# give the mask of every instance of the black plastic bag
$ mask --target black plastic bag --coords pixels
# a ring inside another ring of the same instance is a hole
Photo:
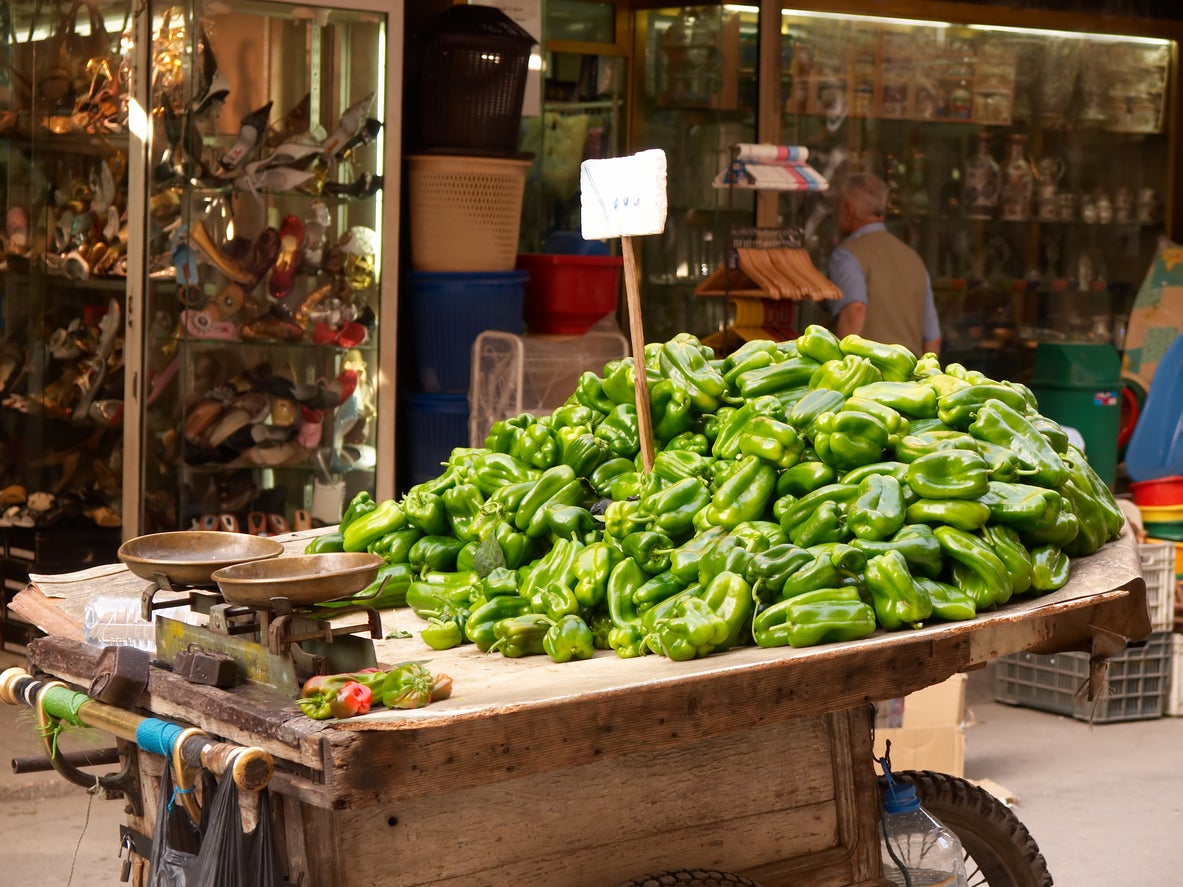
[[[166,763],[162,773],[149,867],[148,887],[189,887],[186,870],[196,857],[201,844],[201,829],[193,821],[182,804],[173,802],[174,789],[171,768]]]

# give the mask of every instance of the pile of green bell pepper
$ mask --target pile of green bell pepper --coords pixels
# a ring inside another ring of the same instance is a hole
[[[482,447],[455,449],[438,475],[383,503],[362,491],[349,504],[336,531],[311,540],[308,551],[370,551],[384,558],[377,580],[352,600],[325,606],[407,606],[424,619],[423,641],[434,650],[467,644],[508,656],[547,655],[557,663],[588,659],[599,649],[625,658],[655,654],[678,660],[718,654],[737,645],[800,646],[862,638],[876,630],[905,630],[937,620],[967,620],[1018,595],[1046,594],[1068,582],[1072,558],[1091,554],[1119,534],[1124,521],[1111,492],[1055,422],[1041,415],[1029,388],[896,346],[833,333],[815,324],[789,342],[751,341],[722,358],[696,337],[684,334],[582,375],[569,399],[546,417],[525,413],[494,422]],[[656,455],[650,472],[641,463],[635,387],[642,374],[648,385]]]

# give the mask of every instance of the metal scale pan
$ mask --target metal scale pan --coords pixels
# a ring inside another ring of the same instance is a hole
[[[142,578],[158,582],[162,576],[170,586],[212,587],[216,584],[212,573],[232,565],[258,562],[276,558],[284,552],[284,545],[271,538],[217,531],[177,531],[140,536],[123,543],[118,551],[118,557],[131,572]]]
[[[306,606],[350,597],[364,589],[374,581],[384,560],[378,555],[361,552],[338,552],[306,555],[234,564],[215,571],[212,576],[227,602],[252,607],[270,608],[275,600],[285,600],[293,606]]]

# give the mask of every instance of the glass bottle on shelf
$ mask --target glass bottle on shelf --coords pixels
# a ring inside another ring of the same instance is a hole
[[[1030,159],[1026,155],[1027,136],[1018,132],[1009,137],[1006,158],[1002,166],[1002,183],[1000,197],[1000,218],[1009,221],[1024,221],[1029,218],[1032,202],[1034,183],[1034,176]]]
[[[993,219],[998,202],[1000,185],[1000,173],[999,166],[990,153],[987,133],[979,133],[976,152],[969,158],[965,169],[963,203],[966,217],[972,219]]]

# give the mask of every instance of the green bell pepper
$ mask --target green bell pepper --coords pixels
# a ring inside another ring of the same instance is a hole
[[[369,544],[366,550],[370,553],[380,555],[386,563],[407,562],[411,547],[424,534],[419,529],[412,527],[405,528],[391,532]]]
[[[816,361],[820,364],[830,360],[839,360],[844,356],[839,339],[835,334],[825,327],[818,324],[809,324],[796,339],[797,347],[800,353]]]
[[[725,571],[716,575],[703,590],[701,600],[727,625],[727,632],[724,639],[715,643],[715,652],[723,652],[745,641],[750,631],[750,623],[755,607],[755,600],[752,587],[742,574]]]
[[[556,431],[566,428],[592,428],[604,418],[605,413],[576,402],[569,401],[553,410],[550,415],[540,420]]]
[[[479,588],[479,595],[486,600],[501,595],[518,595],[523,578],[519,570],[506,567],[498,567],[487,573],[481,580]]]
[[[382,502],[364,513],[356,514],[342,530],[343,538],[343,550],[350,552],[364,552],[368,545],[389,533],[407,526],[409,516],[404,513],[404,507],[396,500],[390,499]]]
[[[810,380],[820,365],[812,359],[804,356],[788,358],[765,367],[752,369],[736,377],[736,384],[740,397],[747,401],[763,396],[779,396],[810,384]]]
[[[841,479],[841,484],[858,485],[869,476],[876,475],[889,475],[902,484],[906,482],[908,463],[896,461],[882,461],[867,464],[846,472]]]
[[[638,612],[642,613],[647,611],[663,601],[685,589],[688,584],[678,579],[671,571],[667,570],[651,576],[633,592],[633,602]]]
[[[1029,591],[1041,594],[1061,588],[1067,583],[1070,573],[1070,564],[1069,557],[1055,545],[1042,545],[1031,549],[1032,571],[1032,579]]]
[[[782,600],[794,597],[823,588],[836,588],[857,582],[860,574],[864,571],[867,560],[866,555],[842,543],[836,543],[844,547],[836,553],[832,550],[825,550],[823,546],[807,549],[811,559],[785,577],[780,594]],[[844,555],[844,549],[848,549],[858,555],[852,559]],[[848,568],[853,565],[857,565],[857,572]]]
[[[588,478],[594,492],[601,497],[609,496],[613,482],[620,477],[637,473],[632,459],[623,457],[610,457],[594,469]]]
[[[604,534],[619,542],[628,536],[647,527],[650,520],[649,514],[643,511],[639,500],[616,500],[609,503],[603,512],[604,528]]]
[[[670,570],[683,582],[688,584],[698,579],[701,561],[714,545],[727,536],[727,529],[720,527],[711,527],[694,535],[670,554]]]
[[[798,435],[791,425],[766,415],[758,415],[750,420],[739,438],[739,454],[757,457],[779,469],[786,469],[797,464],[804,452],[805,440]]]
[[[850,588],[823,588],[778,602],[755,615],[752,626],[753,640],[761,647],[791,646],[797,648],[812,646],[825,643],[857,640],[871,635],[877,627],[875,613],[871,606],[860,599],[858,590]]]
[[[786,413],[786,422],[800,434],[812,437],[814,422],[823,413],[840,411],[847,397],[842,392],[826,388],[809,389]]]
[[[339,531],[328,532],[311,539],[304,549],[304,554],[332,553],[344,551],[344,534]]]
[[[529,614],[530,604],[526,598],[508,595],[498,595],[474,606],[465,624],[465,636],[483,652],[489,652],[498,638],[494,627],[502,620]],[[537,619],[542,617],[532,614]]]
[[[846,471],[868,463],[881,461],[891,435],[882,422],[876,417],[864,412],[851,410],[834,413],[823,413],[814,421],[815,433],[813,444],[820,460],[840,470]]]
[[[857,411],[874,416],[887,429],[890,441],[898,440],[909,429],[909,421],[899,412],[892,407],[871,399],[860,397],[852,393],[844,402],[838,412],[845,411]]]
[[[989,486],[988,465],[979,453],[972,449],[948,449],[922,454],[908,465],[906,476],[907,483],[920,498],[939,499],[976,499],[988,492]]]
[[[687,450],[667,450],[655,453],[653,465],[653,475],[667,483],[673,484],[688,478],[696,478],[705,479],[710,477],[711,467],[714,462],[712,457]]]
[[[981,536],[1003,563],[1009,574],[1012,594],[1023,594],[1030,588],[1033,568],[1030,554],[1013,528],[1002,525],[992,525],[988,524],[981,529]]]
[[[976,440],[965,432],[953,430],[932,430],[910,433],[899,439],[894,446],[896,460],[911,463],[922,456],[935,452],[952,449],[965,450],[976,450]]]
[[[920,523],[903,525],[890,539],[876,540],[858,538],[851,540],[850,544],[870,557],[883,554],[893,550],[899,551],[904,557],[914,577],[919,576],[934,578],[939,577],[944,565],[944,559],[940,545],[931,527]]]
[[[510,445],[509,454],[527,467],[544,471],[559,462],[560,452],[559,442],[554,433],[549,427],[536,421],[520,430]]]
[[[973,598],[960,588],[928,577],[913,577],[918,590],[927,596],[931,604],[933,617],[945,621],[966,621],[976,617],[977,611]]]
[[[815,556],[808,551],[790,543],[784,543],[755,554],[750,561],[744,575],[753,590],[753,595],[765,601],[772,601],[779,599],[787,579],[798,570],[815,560]]]
[[[621,541],[621,549],[625,556],[634,559],[641,568],[651,576],[669,570],[670,554],[674,547],[669,537],[662,533],[650,530],[640,530],[624,537]]]
[[[595,437],[602,441],[613,454],[631,459],[635,457],[640,448],[640,441],[635,403],[622,403],[617,405],[597,427],[594,432]]]
[[[559,435],[562,446],[560,461],[571,468],[577,477],[589,477],[610,455],[607,445],[590,431],[585,429],[578,431],[568,439],[564,439],[561,430]]]
[[[889,632],[907,626],[918,628],[932,615],[932,601],[916,586],[903,555],[898,551],[890,551],[868,559],[865,571],[865,580],[879,624]]]
[[[442,619],[438,617],[431,617],[426,626],[420,631],[421,639],[434,650],[441,651],[453,648],[460,645],[465,641],[462,622],[455,618]]]
[[[745,521],[757,519],[763,514],[771,498],[776,482],[776,469],[760,459],[752,456],[742,456],[737,460],[737,467],[715,491],[709,504],[698,513],[705,526],[722,526],[730,529]]]
[[[692,406],[689,395],[679,384],[670,379],[660,379],[649,388],[653,435],[656,441],[667,441],[690,430],[692,415],[691,410]]]
[[[1018,411],[1024,411],[1027,405],[1024,395],[1019,391],[1002,384],[979,384],[959,389],[941,396],[938,401],[938,418],[948,426],[961,430],[966,430],[976,417],[981,407],[989,400],[993,399],[1004,403]]]
[[[578,404],[598,413],[606,415],[617,404],[604,393],[601,377],[592,371],[586,371],[579,377],[573,397]]]
[[[536,592],[530,600],[531,610],[535,613],[544,615],[552,620],[558,620],[567,615],[580,613],[580,607],[571,588],[563,584],[553,582],[548,584],[540,591]]]
[[[1063,456],[1067,451],[1070,442],[1066,431],[1061,425],[1053,420],[1029,409],[1026,414],[1035,428],[1044,438],[1055,452]],[[1022,407],[1014,407],[1021,412]]]
[[[648,652],[645,642],[645,635],[633,597],[634,592],[648,580],[647,575],[633,559],[624,557],[613,569],[608,579],[607,594],[608,611],[613,625],[608,638],[610,647],[622,658],[631,658],[644,655]]]
[[[837,475],[835,469],[831,466],[819,461],[802,461],[780,472],[777,481],[775,495],[779,499],[787,495],[799,498],[825,485],[834,483]]]
[[[421,573],[432,572],[447,572],[456,570],[457,556],[466,543],[452,536],[440,535],[425,535],[415,542],[408,553],[408,562],[412,569]]]
[[[429,536],[441,536],[449,533],[449,527],[446,508],[441,495],[435,492],[411,490],[404,497],[403,506],[406,522]]]
[[[871,400],[890,407],[909,419],[929,419],[938,417],[938,397],[932,386],[923,383],[910,381],[882,381],[861,386],[852,392],[852,396],[867,400]]]
[[[1091,490],[1082,489],[1077,480],[1078,474],[1070,473],[1068,477],[1056,488],[1078,521],[1078,532],[1072,539],[1060,545],[1069,556],[1086,556],[1092,554],[1102,547],[1108,539],[1105,518]]]
[[[441,495],[450,529],[454,536],[464,542],[476,541],[478,537],[477,519],[485,502],[484,497],[476,485],[468,482],[461,482],[446,490]]]
[[[783,416],[783,410],[779,400],[771,396],[760,396],[747,401],[726,416],[721,423],[717,434],[712,444],[711,455],[717,459],[731,460],[740,455],[740,440],[748,431],[748,425],[757,416]]]
[[[730,535],[735,538],[748,541],[748,547],[755,551],[763,551],[770,547],[788,542],[788,536],[777,522],[765,520],[753,520],[741,523],[731,529]]]
[[[882,373],[869,361],[859,356],[849,355],[839,360],[830,360],[817,367],[812,373],[808,382],[810,388],[816,389],[821,388],[837,391],[845,396],[862,386],[883,380]]]
[[[559,464],[547,470],[534,482],[534,486],[523,497],[514,514],[513,524],[520,532],[526,532],[533,526],[539,530],[532,538],[536,538],[545,532],[545,522],[540,512],[543,506],[552,501],[555,496],[576,480],[575,472],[570,466]]]
[[[788,534],[793,544],[804,548],[812,545],[830,542],[842,542],[849,538],[845,515],[845,508],[830,499],[821,503],[811,514],[793,528]]]
[[[402,562],[389,562],[380,566],[374,580],[365,588],[348,598],[317,605],[332,609],[338,606],[364,605],[375,609],[389,609],[406,605],[407,592],[416,574],[409,564]]]
[[[574,585],[574,565],[578,556],[585,546],[577,540],[557,539],[547,553],[528,569],[519,587],[519,596],[532,601],[536,595],[552,584],[569,587]]]
[[[697,477],[691,476],[678,481],[670,486],[650,494],[641,500],[641,513],[651,516],[652,525],[671,538],[681,538],[693,531],[693,522],[696,515],[711,502],[711,493],[706,484]]]
[[[553,623],[547,630],[543,638],[543,650],[554,662],[563,663],[575,660],[585,660],[593,657],[595,649],[592,630],[582,617],[576,614],[568,614]]]
[[[653,629],[646,637],[646,645],[655,652],[676,661],[686,661],[707,656],[727,640],[729,629],[727,622],[699,598],[687,596],[679,599],[676,605],[666,615],[655,621]]]
[[[704,588],[708,586],[715,576],[722,572],[731,572],[743,575],[747,573],[754,555],[769,548],[766,540],[738,537],[726,534],[704,551],[698,562],[697,582]],[[673,568],[673,558],[671,558],[671,571]]]
[[[474,573],[454,573],[440,572],[426,574],[411,582],[406,589],[406,604],[414,613],[422,618],[426,618],[446,612],[456,612],[469,606],[475,589],[479,588],[480,580]]]
[[[1045,526],[1053,520],[1060,510],[1062,498],[1058,492],[1030,484],[990,481],[987,490],[979,500],[990,509],[990,521],[1013,526],[1021,532]]]
[[[852,533],[860,539],[883,540],[893,535],[904,525],[905,515],[904,495],[899,480],[889,474],[871,474],[859,482],[858,495],[847,507],[846,523]],[[844,541],[841,539],[823,539],[818,541]]]
[[[989,400],[979,408],[977,416],[968,430],[973,437],[1007,447],[1013,451],[1021,466],[1029,472],[1032,480],[1039,485],[1057,490],[1068,475],[1067,466],[1027,418],[1001,401]]]
[[[346,528],[358,518],[375,510],[378,504],[367,490],[360,490],[351,500],[345,510],[338,527],[342,534]]]
[[[978,500],[960,499],[920,499],[908,505],[905,513],[907,524],[919,523],[937,526],[946,525],[968,532],[976,530],[985,525],[990,516],[990,508]]]
[[[944,554],[956,562],[952,566],[952,574],[955,584],[973,597],[978,613],[1005,602],[1011,597],[1011,581],[1005,565],[985,541],[973,534],[952,526],[939,526],[933,529]]]
[[[547,633],[553,624],[553,620],[543,615],[535,613],[526,613],[503,618],[494,623],[492,629],[494,640],[486,652],[496,651],[509,658],[516,658],[545,654],[544,640]]]
[[[862,358],[870,362],[881,374],[884,381],[906,382],[910,380],[917,363],[917,359],[908,348],[901,345],[882,343],[851,334],[843,337],[838,343],[843,355]]]
[[[709,455],[710,443],[704,434],[698,433],[692,429],[677,436],[667,442],[662,452],[679,451],[686,451],[704,455]]]
[[[1009,449],[992,443],[975,439],[975,448],[987,463],[989,479],[993,481],[1010,482],[1018,480],[1020,476],[1017,458]]]
[[[540,472],[527,466],[508,454],[491,452],[478,459],[475,464],[471,474],[471,479],[485,497],[491,497],[499,488],[535,480],[540,476]]]
[[[605,600],[609,575],[617,562],[622,556],[618,548],[606,542],[600,541],[587,545],[577,554],[571,570],[575,583],[572,591],[579,605],[587,611],[600,606]]]
[[[782,528],[788,533],[811,514],[823,502],[831,500],[844,507],[858,496],[859,490],[857,484],[831,483],[818,488],[799,498],[788,495],[782,497],[774,503],[774,515]]]
[[[1125,517],[1109,487],[1092,466],[1083,452],[1073,445],[1066,445],[1062,457],[1069,470],[1070,477],[1080,488],[1091,495],[1102,519],[1105,541],[1115,538],[1120,532],[1125,522]]]
[[[658,358],[658,367],[661,375],[678,383],[687,393],[693,406],[703,413],[716,412],[726,389],[726,382],[719,370],[709,363],[704,347],[695,337],[684,334],[680,334],[660,346]]]
[[[594,539],[599,530],[599,523],[587,508],[575,505],[552,501],[542,507],[547,530],[556,538],[569,539],[586,542]],[[578,493],[582,498],[582,487]]]

